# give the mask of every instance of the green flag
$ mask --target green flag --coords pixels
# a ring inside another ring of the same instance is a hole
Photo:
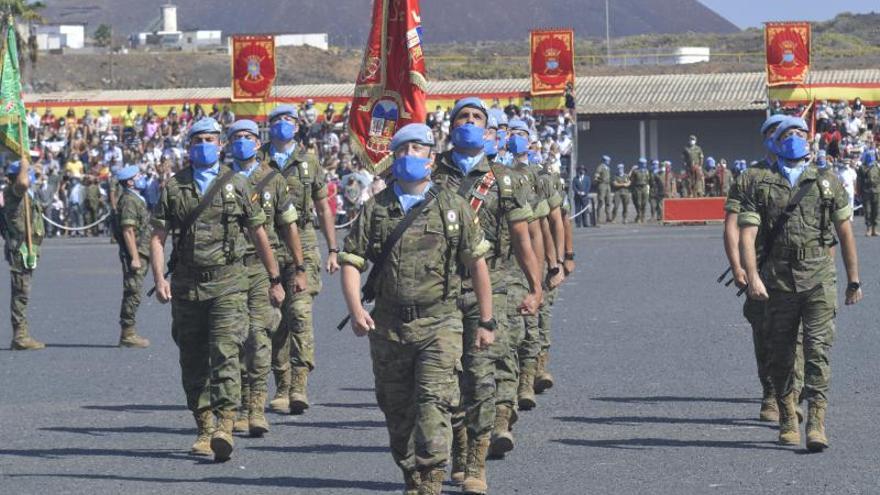
[[[0,142],[17,154],[22,154],[22,142],[24,145],[24,153],[27,153],[29,140],[26,119],[26,112],[23,100],[21,78],[14,20],[10,15],[6,24],[5,42],[2,47],[2,67],[0,67]]]

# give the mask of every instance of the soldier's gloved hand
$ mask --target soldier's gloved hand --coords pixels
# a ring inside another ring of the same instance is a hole
[[[354,332],[358,337],[362,337],[366,335],[371,331],[375,329],[375,325],[369,313],[362,307],[353,314],[351,314],[351,325]]]
[[[748,298],[759,301],[765,301],[769,299],[769,295],[760,277],[756,277],[748,286]]]
[[[734,282],[736,286],[740,289],[744,288],[748,285],[747,276],[745,270],[741,268],[734,270]]]
[[[308,285],[306,273],[302,272],[298,272],[294,278],[293,283],[292,289],[294,293],[304,292],[308,290]]]
[[[273,307],[280,308],[285,298],[285,292],[281,283],[271,284],[269,290],[270,301]]]
[[[329,254],[327,259],[326,266],[326,271],[333,274],[339,270],[340,266],[337,260],[337,254],[334,252]]]
[[[481,327],[477,328],[477,333],[475,341],[475,350],[485,350],[489,348],[495,341],[495,336],[494,332]]]
[[[155,292],[158,301],[163,304],[168,303],[171,299],[171,291],[169,282],[163,278],[157,281],[155,286],[156,288]]]

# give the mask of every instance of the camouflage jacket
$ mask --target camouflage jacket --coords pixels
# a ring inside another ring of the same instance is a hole
[[[5,242],[6,257],[13,271],[19,271],[24,270],[24,262],[19,251],[27,241],[25,207],[24,196],[16,194],[14,183],[4,190],[4,204],[2,211],[7,231]],[[42,209],[38,202],[32,196],[29,201],[30,207],[30,220],[32,229],[31,236],[35,252],[39,255],[39,248],[45,235],[44,223],[42,216]]]
[[[117,207],[119,228],[129,227],[133,228],[135,235],[137,250],[141,258],[149,258],[150,240],[151,235],[150,218],[150,214],[147,208],[145,200],[136,193],[130,190],[123,188],[120,196],[117,200]],[[127,259],[128,253],[126,247],[122,243],[119,250],[124,253]]]
[[[595,172],[593,176],[593,183],[598,186],[599,185],[606,185],[610,184],[611,176],[611,172],[609,167],[604,163],[600,163],[597,167]]]
[[[247,180],[252,191],[251,201],[261,206],[266,217],[265,228],[269,241],[279,265],[283,266],[292,259],[284,240],[285,231],[290,225],[298,220],[298,212],[289,195],[287,181],[279,174],[275,174],[261,190],[256,190],[256,188],[272,170],[261,163]],[[249,242],[246,252],[248,256],[256,255],[256,250],[252,242]]]
[[[299,145],[285,164],[276,163],[271,152],[271,143],[266,143],[259,149],[258,158],[260,162],[278,170],[284,175],[287,183],[289,196],[297,211],[301,237],[304,249],[315,246],[317,241],[314,231],[311,227],[313,222],[312,207],[313,201],[317,201],[327,198],[328,194],[327,187],[322,170],[315,155],[307,152]]]
[[[871,193],[880,192],[880,166],[876,165],[869,167],[861,167],[858,172],[858,181],[861,193]]]

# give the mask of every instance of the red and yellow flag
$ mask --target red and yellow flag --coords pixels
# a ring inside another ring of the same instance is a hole
[[[400,128],[410,123],[424,123],[426,118],[426,91],[427,87],[425,63],[422,47],[422,33],[419,0],[373,0],[372,25],[363,58],[361,69],[357,78],[349,121],[349,129],[352,147],[364,164],[375,173],[382,173],[391,162],[389,145],[394,133]]]
[[[530,32],[531,58],[530,56],[531,91],[532,95],[557,94],[564,93],[566,85],[575,81],[574,62],[574,30],[535,30]]]
[[[232,101],[256,101],[265,100],[269,95],[276,76],[275,51],[274,37],[270,35],[266,36],[256,36],[247,35],[231,37],[232,49]]]
[[[810,63],[811,39],[811,25],[807,22],[767,22],[765,26],[765,42],[767,81],[768,86],[789,85],[797,85],[805,83]]]

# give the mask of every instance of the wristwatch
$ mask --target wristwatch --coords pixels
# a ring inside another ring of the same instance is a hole
[[[333,253],[337,254],[340,253],[340,249],[338,248],[329,248],[328,251],[328,253]]]
[[[568,261],[574,261],[575,257],[575,253],[573,252],[569,252],[571,253],[565,253],[565,260]]]
[[[269,278],[270,285],[278,285],[282,283],[282,278],[279,274],[279,276]]]
[[[548,269],[548,275],[552,277],[556,275],[560,272],[560,267],[558,266],[551,268]]]
[[[299,273],[305,273],[306,271],[306,270],[305,266],[300,264],[295,266],[295,271]]]
[[[478,325],[480,327],[493,332],[497,329],[497,320],[493,317],[486,321],[479,321]]]
[[[861,286],[860,282],[850,282],[847,286],[847,291],[855,291],[859,290]]]

